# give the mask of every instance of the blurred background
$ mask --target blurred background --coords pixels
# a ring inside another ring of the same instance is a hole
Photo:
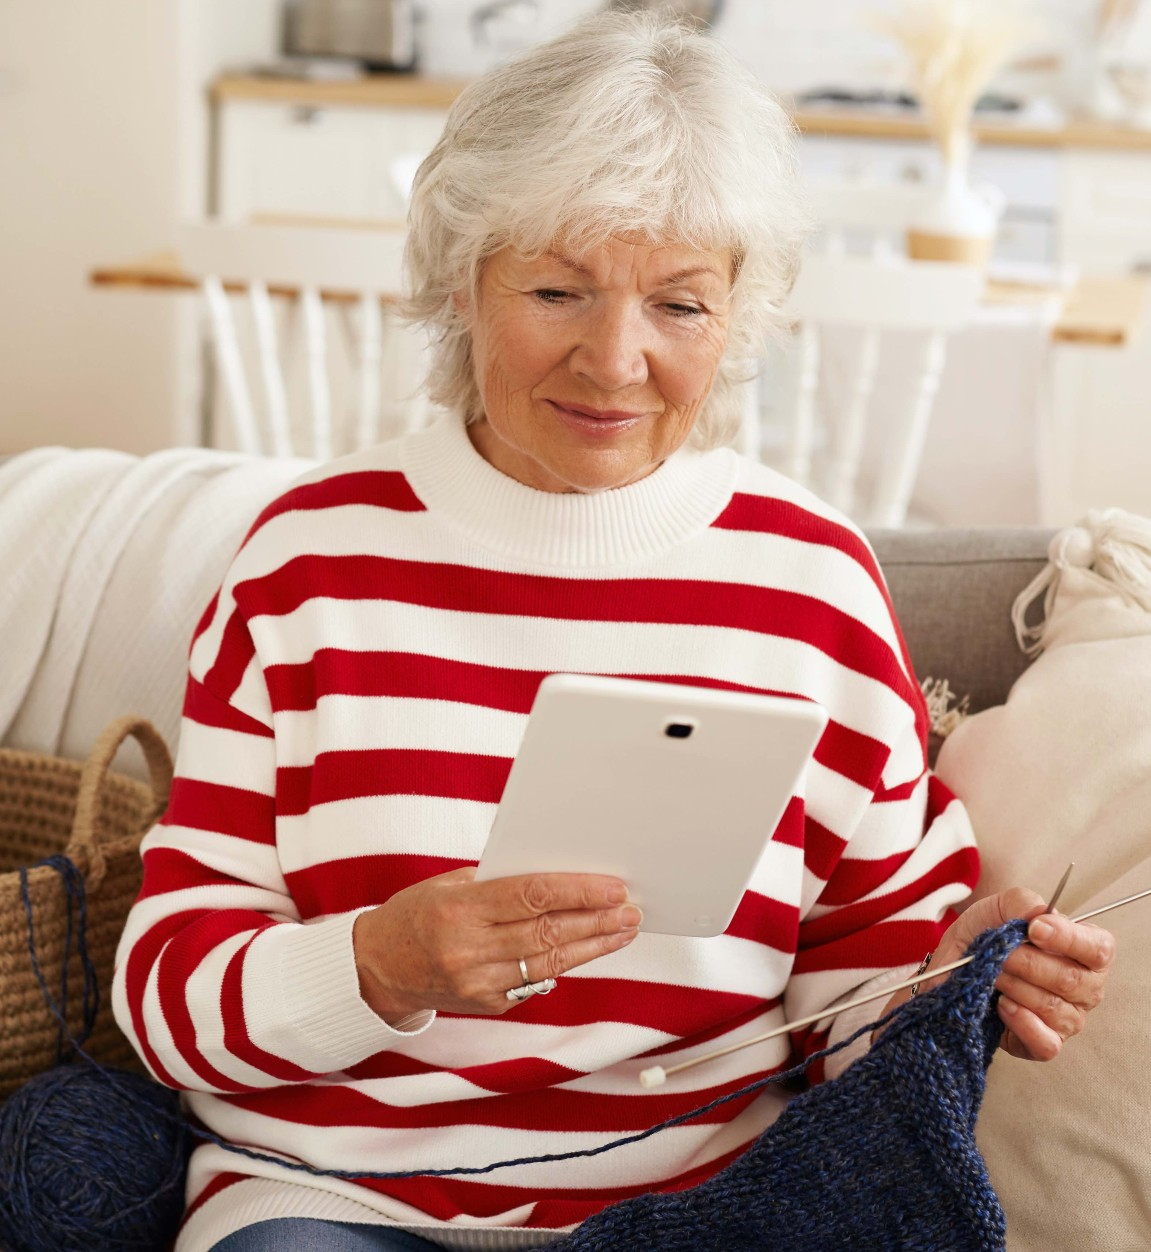
[[[162,280],[188,269],[180,250],[188,223],[315,226],[401,235],[406,186],[461,84],[505,57],[604,6],[597,0],[344,0],[0,0],[0,456],[43,444],[114,447],[139,454],[186,442],[238,446],[223,403],[201,293]],[[996,187],[997,228],[990,274],[1019,295],[1002,301],[950,356],[917,488],[924,515],[935,524],[1069,522],[1085,507],[1113,504],[1151,514],[1151,349],[1140,330],[1151,263],[1151,19],[1143,5],[1105,0],[1040,0],[1037,21],[978,98],[970,183]],[[920,116],[906,53],[876,22],[895,0],[700,0],[695,13],[795,111],[811,178],[930,189],[942,178],[941,156]],[[415,421],[408,401],[417,373],[399,331],[381,349],[397,380],[383,404],[380,432]],[[757,452],[768,451],[780,388],[770,371],[751,402],[764,427],[753,436]],[[876,405],[899,379],[875,382]]]

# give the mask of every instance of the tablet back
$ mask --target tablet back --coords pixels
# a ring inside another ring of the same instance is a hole
[[[644,910],[644,931],[697,936],[720,935],[730,922],[755,867],[793,794],[800,793],[804,771],[828,718],[824,708],[809,701],[632,680],[576,675],[551,675],[541,685],[476,875],[478,880],[545,871],[589,872],[616,875],[628,883],[630,898]]]

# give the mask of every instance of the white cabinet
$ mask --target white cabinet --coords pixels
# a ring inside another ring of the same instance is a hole
[[[220,107],[216,211],[225,219],[243,221],[261,215],[291,215],[397,221],[405,216],[407,187],[416,164],[431,150],[442,130],[446,113],[442,110],[413,107],[331,107],[236,100]]]

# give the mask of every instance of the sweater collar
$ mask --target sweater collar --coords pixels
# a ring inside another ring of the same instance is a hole
[[[413,490],[431,512],[472,540],[505,556],[536,564],[558,567],[603,566],[642,560],[670,549],[707,527],[729,502],[738,470],[738,457],[727,447],[704,453],[684,447],[638,483],[592,494],[544,492],[521,483],[493,467],[475,450],[460,418],[446,414],[432,425],[404,438],[400,462]]]

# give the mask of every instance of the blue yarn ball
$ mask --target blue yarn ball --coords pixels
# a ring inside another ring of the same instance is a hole
[[[185,1178],[190,1136],[180,1116],[177,1095],[142,1075],[78,1064],[57,1066],[24,1084],[0,1108],[0,1245],[12,1252],[164,1252],[175,1234],[183,1212]]]

